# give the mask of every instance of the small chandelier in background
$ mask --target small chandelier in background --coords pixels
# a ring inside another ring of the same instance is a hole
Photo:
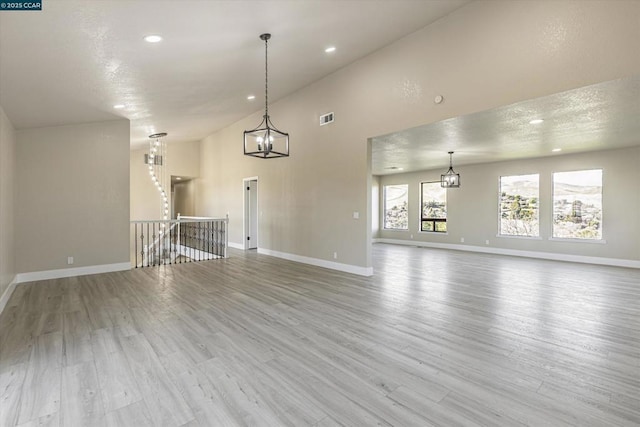
[[[166,170],[166,160],[167,150],[166,143],[163,139],[168,133],[157,133],[148,136],[152,140],[149,144],[149,153],[145,157],[145,162],[148,166],[149,173],[152,181],[161,195],[161,209],[163,220],[168,220],[169,214],[168,196],[166,190],[166,183],[167,179]],[[165,224],[162,224],[163,229]]]
[[[450,157],[450,166],[447,172],[441,175],[441,187],[446,188],[460,188],[460,174],[456,173],[453,169],[452,164],[452,159],[453,151],[449,151],[448,153]]]
[[[260,158],[265,158],[289,157],[289,134],[277,129],[271,122],[268,112],[268,41],[272,36],[267,33],[260,35],[260,39],[265,42],[265,112],[262,122],[254,129],[244,131],[244,154]]]

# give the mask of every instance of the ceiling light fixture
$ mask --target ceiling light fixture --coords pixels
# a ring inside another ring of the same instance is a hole
[[[534,119],[530,121],[529,124],[533,124],[533,125],[542,123],[545,121],[542,119]]]
[[[452,159],[453,151],[449,151],[448,153],[450,157],[450,166],[447,172],[441,175],[441,187],[446,188],[460,188],[460,174],[456,173],[453,169],[452,164]]]
[[[551,150],[553,151],[551,152],[559,152],[563,150],[560,148],[555,148]]]
[[[149,151],[145,158],[152,181],[159,192],[161,197],[161,210],[163,220],[167,220],[169,215],[168,202],[168,196],[166,190],[166,162],[167,148],[166,143],[163,138],[168,134],[163,132],[149,135],[150,140],[149,145]],[[160,235],[163,235],[163,230],[160,230]],[[165,228],[164,222],[161,228]]]
[[[325,50],[326,53],[331,53],[336,51],[336,47],[334,46],[329,46],[331,47],[327,47]]]
[[[144,37],[144,40],[149,43],[157,43],[163,40],[163,39],[161,36],[157,35],[149,35]]]
[[[255,99],[255,95],[249,95],[248,97],[247,95],[247,100],[253,100]]]
[[[125,105],[123,104],[117,104],[112,107],[115,109],[124,109],[125,107]]]
[[[262,122],[254,129],[244,131],[244,154],[260,158],[265,158],[289,157],[289,134],[277,129],[271,122],[268,112],[268,41],[271,37],[271,34],[266,33],[259,36],[265,43],[265,112]]]

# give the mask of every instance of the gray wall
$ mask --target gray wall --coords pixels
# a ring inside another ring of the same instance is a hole
[[[183,216],[195,216],[195,190],[196,188],[195,181],[191,180],[186,182],[174,184],[173,188],[174,206],[176,215],[179,214]]]
[[[130,130],[128,119],[105,122],[24,130],[17,131],[16,218],[16,260],[18,273],[25,273],[60,269],[121,263],[129,261],[129,182]],[[74,256],[74,265],[67,265],[67,256]]]
[[[15,150],[16,140],[14,128],[0,105],[0,297],[2,297],[10,284],[15,278],[16,274],[14,250],[15,246],[14,217],[14,195],[15,175],[16,171],[15,166]]]
[[[380,185],[409,184],[409,231],[380,229],[379,237],[385,239],[452,244],[461,244],[461,237],[465,240],[464,245],[487,247],[485,241],[489,240],[489,246],[496,248],[632,260],[640,260],[640,185],[640,147],[570,155],[564,155],[535,159],[463,166],[454,168],[461,176],[461,188],[449,189],[447,199],[447,234],[419,232],[420,197],[420,182],[439,180],[440,174],[446,172],[446,165],[440,170],[380,176]],[[552,173],[583,169],[603,169],[603,221],[602,226],[604,243],[562,241],[548,240],[552,232]],[[540,239],[504,237],[498,237],[498,183],[500,176],[527,174],[540,173]],[[380,207],[383,205],[381,190]],[[384,213],[380,212],[381,224]]]
[[[262,110],[206,138],[201,143],[201,171],[196,208],[198,215],[217,215],[230,212],[230,242],[242,243],[242,178],[259,176],[259,223],[260,247],[272,251],[329,261],[338,253],[337,262],[367,268],[371,266],[370,238],[373,229],[368,138],[399,130],[635,74],[640,71],[640,56],[638,52],[640,1],[598,2],[481,1],[473,2],[431,25],[271,105],[270,112],[274,124],[291,135],[291,158],[264,161],[242,155],[242,132],[261,122]],[[335,123],[318,127],[318,115],[335,112]],[[444,94],[446,102],[434,106],[433,99],[436,94]],[[285,75],[270,76],[273,86]],[[353,211],[360,212],[360,220],[352,219]]]

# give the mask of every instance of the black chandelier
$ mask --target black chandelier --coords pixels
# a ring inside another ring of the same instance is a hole
[[[255,129],[244,131],[244,154],[247,155],[265,159],[270,158],[285,157],[289,157],[289,134],[277,129],[271,122],[268,112],[268,54],[267,50],[268,44],[271,34],[266,33],[259,36],[265,43],[265,113],[262,121]]]
[[[449,151],[448,153],[450,157],[450,166],[447,172],[441,175],[441,187],[446,188],[460,188],[460,174],[456,173],[453,169],[452,164],[452,159],[453,151]]]

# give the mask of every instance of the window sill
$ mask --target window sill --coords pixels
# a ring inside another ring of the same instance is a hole
[[[383,228],[382,231],[400,232],[407,232],[410,230],[408,229],[391,229]]]
[[[578,243],[599,244],[606,244],[607,242],[606,240],[602,239],[597,240],[595,239],[587,239],[567,238],[563,238],[549,237],[548,240],[551,241],[563,242]]]
[[[433,235],[441,235],[445,236],[448,235],[448,232],[427,231],[418,231],[418,234]]]
[[[496,237],[500,238],[515,239],[534,240],[543,240],[543,238],[539,236],[529,236],[509,235],[505,235],[497,234]]]

